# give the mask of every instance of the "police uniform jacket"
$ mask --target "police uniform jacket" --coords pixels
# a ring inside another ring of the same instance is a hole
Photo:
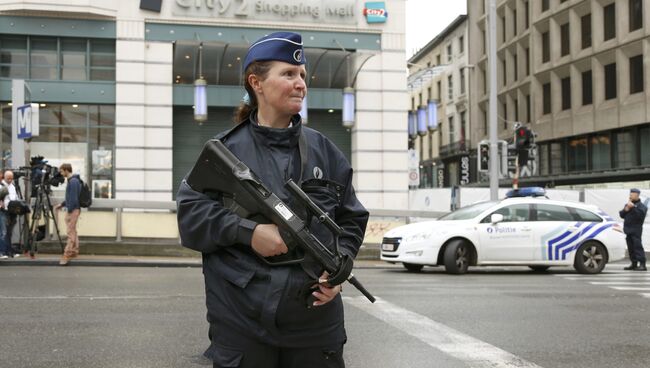
[[[624,219],[624,232],[627,234],[636,234],[641,235],[647,211],[647,207],[640,200],[636,200],[638,201],[634,202],[635,206],[628,211],[624,209],[619,212],[620,217]]]
[[[253,220],[241,217],[223,205],[222,198],[211,198],[193,190],[183,180],[177,196],[179,232],[184,246],[202,252],[208,316],[212,334],[231,329],[267,344],[283,347],[316,347],[326,343],[344,343],[346,338],[343,322],[343,307],[340,295],[322,307],[306,308],[305,285],[314,283],[313,276],[321,276],[322,268],[314,262],[290,266],[269,266],[252,252],[251,241],[253,230],[257,223]],[[352,185],[352,169],[342,152],[327,138],[320,133],[301,124],[299,115],[294,116],[288,129],[275,129],[259,126],[252,116],[228,132],[217,137],[262,180],[263,184],[293,208],[293,202],[283,183],[291,177],[321,209],[325,210],[337,224],[346,231],[340,239],[340,251],[352,257],[356,256],[363,239],[369,214],[356,197]],[[313,219],[309,228],[323,244],[331,244],[332,236]],[[307,159],[302,166],[298,142],[302,133],[306,139]]]

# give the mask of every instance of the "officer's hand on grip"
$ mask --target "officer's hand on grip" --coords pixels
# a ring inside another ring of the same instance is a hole
[[[252,236],[251,245],[254,251],[264,257],[276,256],[287,253],[288,249],[278,230],[277,226],[273,224],[258,224],[255,228]]]

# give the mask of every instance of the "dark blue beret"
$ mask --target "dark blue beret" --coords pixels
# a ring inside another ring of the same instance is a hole
[[[300,65],[305,64],[305,58],[302,39],[301,35],[293,32],[276,32],[265,36],[254,42],[249,48],[244,61],[243,69],[245,72],[247,68],[252,62],[259,61],[269,61],[274,60],[281,61],[296,65]]]
[[[631,190],[630,188],[630,193],[635,193],[640,194],[640,190],[636,188],[632,188]]]

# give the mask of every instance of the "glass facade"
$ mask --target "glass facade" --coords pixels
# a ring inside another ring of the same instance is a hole
[[[105,81],[115,81],[115,40],[75,38],[31,36],[0,35],[0,78],[20,78],[36,80]]]
[[[74,171],[79,173],[84,180],[90,179],[90,184],[96,180],[102,180],[104,184],[108,181],[113,182],[114,174],[113,164],[115,141],[115,105],[59,104],[46,103],[39,106],[40,135],[33,138],[30,144],[30,156],[43,155],[50,165],[57,166],[65,162],[71,163]],[[2,167],[7,168],[12,167],[11,159],[11,107],[6,103],[1,103],[2,109],[0,124],[2,128],[2,135],[0,146],[2,153]],[[105,198],[113,198],[112,192],[102,192],[101,196]]]
[[[602,170],[611,168],[611,140],[609,134],[600,134],[591,137],[591,168],[594,170]]]

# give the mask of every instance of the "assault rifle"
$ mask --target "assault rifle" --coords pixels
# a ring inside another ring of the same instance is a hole
[[[224,203],[231,201],[231,209],[240,214],[249,215],[260,215],[277,226],[289,250],[295,254],[302,254],[302,257],[290,259],[260,256],[264,261],[272,265],[295,264],[304,261],[304,253],[311,255],[329,274],[327,281],[332,286],[348,281],[373,303],[375,299],[352,274],[353,258],[339,252],[339,237],[345,232],[335,222],[308,197],[291,178],[285,183],[286,187],[304,207],[306,211],[317,218],[333,235],[335,246],[333,252],[311,233],[307,222],[296,213],[276,195],[266,188],[257,175],[234,155],[220,140],[212,139],[207,142],[186,181],[193,190],[203,193],[216,193],[224,196]]]

